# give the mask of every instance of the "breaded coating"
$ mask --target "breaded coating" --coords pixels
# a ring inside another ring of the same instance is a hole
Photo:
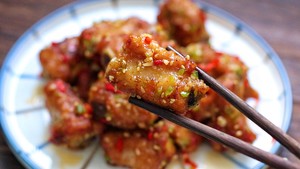
[[[63,144],[72,149],[85,147],[91,140],[93,138],[101,133],[103,126],[99,123],[94,123],[92,120],[92,110],[89,105],[84,103],[71,91],[70,86],[61,80],[55,80],[47,83],[44,90],[45,91],[46,105],[50,113],[51,117],[51,124],[50,128],[51,132],[51,136],[50,141],[56,144]]]
[[[170,34],[171,38],[174,38],[177,42],[179,44],[183,46],[187,46],[188,44],[202,41],[207,42],[208,38],[209,38],[204,26],[205,20],[205,13],[195,4],[190,0],[166,0],[160,8],[160,12],[157,18],[158,21],[166,31]]]
[[[47,77],[54,79],[62,79],[66,81],[69,81],[72,77],[72,66],[74,63],[76,59],[78,46],[78,40],[75,36],[74,38],[68,38],[59,43],[54,42],[49,46],[43,49],[39,54],[39,58],[43,68],[42,76]]]
[[[160,135],[156,138],[148,137],[146,133],[142,131],[120,131],[116,132],[110,132],[104,133],[101,143],[106,155],[107,162],[111,164],[120,166],[124,166],[128,167],[132,169],[160,169],[164,167],[176,153],[175,147],[171,138],[167,135]]]
[[[205,94],[208,88],[203,81],[198,79],[198,72],[195,70],[196,64],[185,58],[179,56],[172,52],[160,47],[156,41],[152,40],[152,36],[148,34],[143,34],[139,36],[130,36],[124,44],[123,51],[120,56],[111,60],[106,70],[106,78],[120,90],[135,96],[140,97],[147,101],[172,110],[180,114],[184,114],[192,108]]]
[[[129,95],[119,91],[115,89],[115,87],[104,78],[104,73],[100,73],[98,81],[91,86],[89,93],[89,102],[93,105],[95,114],[106,124],[112,125],[112,126],[124,129],[130,129],[141,128],[145,129],[152,125],[157,118],[157,116],[147,111],[128,102]]]
[[[161,133],[166,132],[170,134],[170,136],[174,141],[174,142],[179,149],[180,152],[189,153],[194,152],[198,147],[202,141],[203,140],[201,136],[185,128],[178,125],[167,120],[162,120],[155,124],[152,131],[150,130],[151,135],[153,135],[153,137],[160,134],[157,133]]]
[[[151,25],[145,21],[135,17],[132,17],[124,20],[108,21],[95,22],[93,26],[86,29],[82,32],[79,38],[80,44],[80,48],[79,50],[80,54],[87,58],[94,58],[104,69],[109,60],[117,56],[121,49],[123,44],[124,38],[128,37],[129,35],[133,34],[137,35],[146,32],[150,32]]]

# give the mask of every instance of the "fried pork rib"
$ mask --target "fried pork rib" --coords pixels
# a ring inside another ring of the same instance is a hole
[[[177,42],[179,44],[183,46],[187,46],[188,44],[197,42],[202,41],[208,41],[208,35],[205,29],[205,24],[204,26],[205,18],[205,13],[201,10],[199,8],[196,4],[189,0],[168,0],[160,7],[160,12],[157,18],[158,21],[166,31],[170,34],[171,38],[174,38]]]
[[[140,97],[147,101],[175,111],[177,113],[184,114],[197,104],[200,98],[204,96],[208,88],[203,82],[204,81],[198,79],[198,75],[195,69],[196,65],[187,59],[179,56],[172,52],[160,47],[156,41],[152,40],[152,36],[147,34],[143,34],[139,36],[131,36],[124,42],[123,51],[119,57],[112,59],[107,68],[106,72],[106,76],[109,81],[117,86],[119,90],[135,95],[139,98]]]
[[[78,52],[86,58],[95,58],[98,63],[104,68],[110,59],[116,57],[121,49],[123,44],[124,38],[128,37],[131,33],[137,35],[146,32],[150,32],[151,25],[145,21],[142,20],[135,17],[132,17],[124,20],[108,21],[103,21],[95,23],[92,27],[85,29],[81,34],[79,38],[80,47]]]
[[[149,136],[146,132],[142,131],[119,131],[115,132],[108,132],[104,133],[102,139],[101,143],[106,155],[107,159],[110,164],[121,166],[125,166],[134,169],[160,169],[164,167],[170,160],[173,155],[175,155],[176,151],[175,145],[167,132],[158,133],[157,137]]]
[[[227,54],[214,51],[208,44],[202,44],[198,43],[188,45],[184,52],[189,55],[195,61],[197,65],[213,77],[217,79],[217,81],[230,90],[242,99],[245,100],[249,98],[258,99],[258,94],[251,86],[248,81],[247,74],[248,68],[238,57]],[[207,93],[205,98],[201,99],[198,106],[196,106],[193,110],[188,112],[187,116],[198,121],[206,121],[208,125],[219,130],[245,141],[251,143],[255,140],[256,136],[250,129],[246,121],[246,117],[223,98],[210,89]],[[221,151],[225,149],[223,146],[215,142],[211,142],[214,149]]]
[[[56,144],[61,144],[65,145],[70,148],[81,148],[86,146],[92,138],[100,134],[103,128],[102,124],[98,123],[94,123],[92,120],[92,109],[88,104],[84,104],[71,90],[68,84],[67,84],[61,80],[54,80],[56,81],[51,81],[45,86],[46,104],[51,116],[51,136],[50,140]]]
[[[49,46],[42,50],[39,55],[41,64],[42,64],[43,70],[43,76],[55,79],[62,79],[66,81],[69,81],[72,77],[72,66],[74,63],[76,58],[78,46],[78,39],[76,38],[68,38],[63,41],[59,43],[54,42]]]
[[[178,148],[179,152],[190,153],[195,151],[203,140],[201,136],[185,128],[175,124],[169,121],[165,120],[161,120],[154,125],[153,130],[150,129],[148,136],[157,137],[158,137],[159,133],[162,133],[167,132],[174,141],[175,144]]]
[[[157,118],[157,116],[143,109],[129,103],[128,101],[129,95],[122,92],[116,90],[113,85],[106,80],[104,76],[104,73],[100,73],[99,80],[91,86],[89,93],[89,102],[93,104],[95,114],[97,114],[100,119],[107,124],[120,128],[125,129],[130,129],[141,128],[145,129],[152,125]]]

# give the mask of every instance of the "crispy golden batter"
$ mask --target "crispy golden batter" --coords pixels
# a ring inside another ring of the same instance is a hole
[[[91,86],[89,93],[89,102],[93,105],[95,113],[100,117],[101,120],[107,124],[117,127],[125,129],[130,129],[141,128],[145,129],[150,127],[157,118],[157,116],[143,109],[129,103],[128,101],[129,95],[122,92],[116,90],[113,85],[108,82],[105,78],[103,73],[101,73],[98,81]]]
[[[130,36],[123,45],[123,52],[119,57],[112,59],[107,68],[106,72],[106,76],[109,81],[117,86],[121,90],[141,98],[149,102],[157,104],[181,114],[185,114],[189,110],[196,104],[201,97],[203,97],[208,88],[203,82],[204,81],[198,79],[198,75],[195,69],[196,65],[192,62],[175,54],[172,52],[160,47],[156,41],[152,40],[151,35],[145,34],[138,36]]]
[[[66,81],[69,81],[72,77],[72,66],[74,63],[76,58],[78,46],[78,39],[76,38],[68,38],[63,41],[59,43],[54,42],[49,46],[42,50],[39,54],[40,61],[42,65],[43,69],[43,76],[48,77],[55,79],[62,79]]]
[[[168,0],[160,7],[160,12],[157,18],[158,21],[166,31],[170,34],[171,38],[174,38],[177,42],[179,44],[183,46],[187,46],[188,44],[197,42],[202,41],[208,41],[208,35],[205,29],[205,24],[204,26],[205,18],[205,13],[201,10],[199,8],[196,4],[189,0]]]
[[[61,80],[54,80],[56,81],[51,81],[45,86],[46,104],[51,116],[51,136],[50,140],[57,144],[63,144],[70,148],[81,148],[86,146],[92,138],[96,136],[101,133],[103,126],[99,123],[94,123],[92,120],[92,109],[88,104],[84,104],[71,90],[68,84],[67,84]]]
[[[133,169],[160,169],[164,167],[171,158],[176,152],[175,147],[171,139],[168,134],[164,133],[160,134],[157,138],[149,138],[145,132],[135,131],[125,131],[123,132],[120,131],[116,132],[108,132],[103,135],[101,143],[106,155],[107,159],[110,164],[129,167]]]
[[[124,39],[131,34],[139,35],[138,34],[146,32],[150,32],[151,25],[145,21],[142,20],[135,17],[132,17],[125,20],[107,21],[103,21],[96,23],[91,27],[84,30],[79,37],[80,47],[79,51],[81,55],[85,56],[87,58],[94,58],[104,69],[109,60],[117,56],[122,47]]]
[[[161,133],[167,132],[174,141],[174,142],[177,146],[181,152],[190,153],[190,152],[194,152],[198,147],[202,141],[202,137],[185,128],[175,124],[169,121],[165,120],[162,120],[155,124],[152,131],[150,129],[150,134],[154,136],[152,137],[156,137]]]

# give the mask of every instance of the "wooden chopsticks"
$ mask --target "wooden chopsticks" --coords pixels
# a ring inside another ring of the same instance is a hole
[[[236,151],[246,155],[264,163],[272,167],[282,169],[300,169],[300,167],[293,163],[281,157],[262,150],[256,147],[252,146],[252,145],[234,137],[222,132],[196,121],[180,115],[158,106],[144,101],[142,99],[138,99],[134,97],[130,97],[129,102],[145,109],[161,117],[166,119],[179,125],[187,128],[204,137],[215,141],[225,145],[235,150]]]
[[[205,125],[193,120],[180,115],[174,113],[170,111],[160,107],[136,98],[131,97],[129,100],[132,103],[158,115],[175,123],[182,126],[192,130],[197,133],[205,137],[213,140],[223,144],[241,153],[265,163],[272,167],[279,168],[288,168],[295,169],[300,167],[283,158],[257,148],[236,138],[224,133]],[[264,130],[280,143],[287,148],[290,152],[294,154],[300,159],[300,144],[294,139],[285,133],[279,128],[272,123],[250,106],[232,92],[218,83],[215,79],[211,77],[202,70],[200,68],[196,67],[199,75],[199,79],[201,79],[212,89],[223,97],[234,106],[241,112]],[[178,56],[184,57],[183,55],[170,46],[166,49],[175,52]]]

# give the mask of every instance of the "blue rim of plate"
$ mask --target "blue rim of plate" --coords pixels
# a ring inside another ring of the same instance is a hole
[[[287,131],[290,125],[292,114],[292,91],[290,81],[288,75],[280,58],[278,55],[262,37],[246,24],[242,21],[224,10],[202,1],[199,3],[204,10],[214,14],[233,24],[244,32],[250,37],[265,51],[276,67],[281,78],[284,83],[283,83],[285,103],[284,117],[281,129],[285,132]],[[7,66],[11,61],[14,56],[14,52],[33,31],[47,22],[47,21],[59,16],[63,13],[73,9],[75,6],[78,7],[84,4],[90,2],[94,2],[98,0],[94,0],[80,1],[82,0],[65,5],[55,10],[37,22],[25,32],[23,34],[15,43],[6,56],[1,69],[0,74],[0,91],[4,90],[3,89],[4,72],[7,71]],[[29,156],[23,155],[18,146],[14,141],[11,135],[8,131],[2,117],[6,110],[4,108],[3,103],[3,99],[4,98],[0,97],[0,123],[2,131],[5,137],[7,143],[13,153],[22,164],[27,168],[39,168],[30,158]],[[275,153],[280,149],[280,145],[277,141],[269,152]],[[261,162],[253,168],[256,169],[262,168],[266,165]],[[159,2],[156,0],[152,0],[156,3]],[[102,1],[110,1],[108,0],[99,0]]]

